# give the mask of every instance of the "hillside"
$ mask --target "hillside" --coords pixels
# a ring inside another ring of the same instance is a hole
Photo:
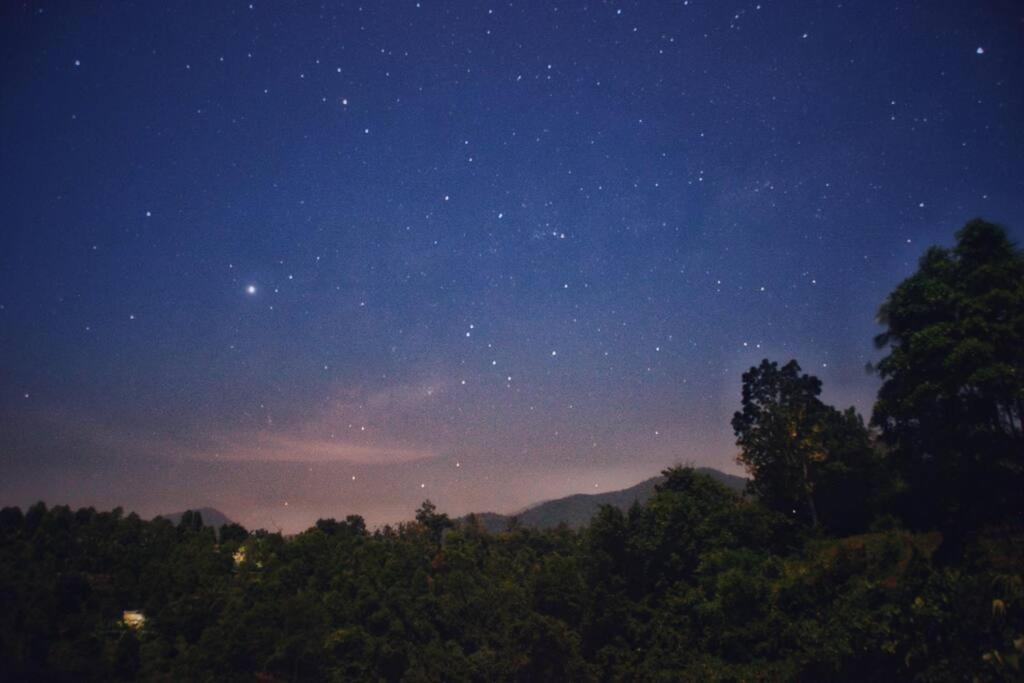
[[[594,494],[577,494],[536,504],[515,515],[505,515],[491,512],[477,513],[477,518],[489,532],[504,531],[514,517],[520,526],[542,529],[552,528],[564,523],[574,529],[586,525],[601,505],[610,505],[626,510],[635,502],[644,503],[654,494],[656,486],[665,480],[662,475],[645,480],[627,489]],[[700,472],[738,492],[743,492],[747,482],[745,478],[724,473],[711,468],[697,468]]]

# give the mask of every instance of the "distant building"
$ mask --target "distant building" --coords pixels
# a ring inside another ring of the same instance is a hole
[[[142,611],[130,610],[124,610],[122,618],[122,624],[127,627],[137,630],[141,629],[144,627],[146,619]]]
[[[233,554],[234,562],[236,566],[246,561],[246,549],[244,546],[240,546]]]

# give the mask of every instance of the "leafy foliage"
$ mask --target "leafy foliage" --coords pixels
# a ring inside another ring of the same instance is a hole
[[[872,498],[882,488],[880,459],[870,444],[868,432],[861,418],[853,408],[840,412],[820,401],[821,381],[812,375],[802,374],[799,364],[794,359],[782,367],[766,359],[743,375],[742,410],[734,414],[732,423],[741,451],[738,458],[752,476],[749,489],[771,508],[817,527],[822,524],[833,530],[847,532],[863,529],[868,524]]]
[[[959,566],[936,565],[932,558],[943,537],[897,530],[847,537],[805,536],[793,521],[691,469],[672,468],[652,498],[626,512],[606,505],[585,530],[521,528],[494,535],[467,521],[455,526],[425,504],[417,522],[368,532],[361,519],[327,520],[292,538],[264,532],[222,534],[219,545],[210,528],[123,515],[40,505],[0,510],[0,591],[6,608],[0,616],[0,673],[14,680],[355,680],[842,679],[989,679],[1018,675],[1024,625],[1023,537],[1018,529],[990,528]],[[119,623],[124,609],[142,609],[146,626],[136,631]]]
[[[1000,227],[975,219],[958,232],[954,249],[930,248],[921,259],[917,272],[902,282],[879,309],[879,319],[888,329],[876,338],[876,344],[889,352],[876,367],[883,380],[872,420],[892,449],[893,461],[912,491],[930,491],[927,497],[910,496],[902,512],[921,527],[939,521],[949,529],[1024,512],[1024,382],[1024,253],[1014,246]]]

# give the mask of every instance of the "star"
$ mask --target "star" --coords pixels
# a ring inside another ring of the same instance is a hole
[[[139,420],[156,463],[169,430],[203,450],[222,440],[261,457],[332,459],[336,485],[345,467],[389,467],[390,476],[350,477],[352,499],[325,503],[313,479],[281,482],[302,504],[287,516],[297,525],[348,507],[375,516],[433,476],[451,511],[466,512],[479,500],[512,505],[537,478],[572,471],[565,491],[621,482],[596,473],[625,462],[636,481],[657,473],[644,467],[674,449],[725,463],[733,448],[704,430],[724,430],[740,400],[741,371],[763,357],[837,371],[857,404],[866,408],[877,389],[871,377],[843,371],[878,332],[872,312],[930,244],[944,243],[972,212],[998,213],[1015,233],[1012,169],[1024,146],[1009,117],[1024,78],[1012,22],[979,23],[969,3],[951,3],[912,24],[892,2],[865,17],[833,2],[810,17],[793,4],[756,0],[706,15],[696,0],[662,4],[607,2],[585,11],[502,4],[461,11],[425,0],[380,7],[356,2],[346,12],[254,13],[255,0],[210,4],[193,22],[199,34],[229,25],[212,43],[175,42],[168,22],[152,23],[139,8],[102,12],[87,41],[74,30],[62,50],[16,45],[39,75],[14,92],[4,120],[17,132],[0,167],[16,173],[19,158],[67,173],[38,175],[0,189],[16,216],[43,217],[17,225],[18,263],[0,297],[0,325],[15,344],[10,397],[26,416],[75,405],[86,424]],[[245,520],[269,519],[286,500],[247,495],[247,475],[216,480]],[[906,24],[901,41],[879,41],[873,58],[836,52],[829,35],[869,40],[881,25]],[[80,25],[61,3],[32,3],[32,29]],[[32,358],[58,358],[83,381],[41,386]],[[112,369],[131,389],[90,405],[82,389]],[[742,73],[760,55],[781,55],[741,89],[722,89],[721,74]],[[96,503],[113,508],[126,481],[157,486],[119,468]],[[854,163],[827,163],[820,141],[859,151]],[[872,66],[897,61],[910,48],[922,58],[877,80]],[[94,203],[113,188],[129,202],[108,212]],[[116,36],[146,37],[127,62]],[[181,506],[201,474],[182,466]],[[960,45],[933,40],[949,25],[963,27]],[[192,403],[219,417],[216,441]],[[522,451],[521,473],[511,480],[500,473]],[[473,470],[463,479],[455,451],[472,455]],[[53,121],[64,122],[57,144],[43,144]],[[124,112],[115,126],[102,125],[103,108]],[[168,406],[131,404],[134,395],[162,398]],[[445,462],[460,472],[452,479],[431,474]],[[833,59],[842,67],[833,78],[816,78]],[[85,96],[101,91],[110,97],[97,110]],[[66,327],[69,339],[30,331]],[[604,98],[612,103],[596,118],[587,111]],[[137,351],[167,346],[175,359]],[[417,470],[404,458],[438,458]],[[139,367],[123,368],[122,344]],[[630,459],[626,443],[649,449]]]

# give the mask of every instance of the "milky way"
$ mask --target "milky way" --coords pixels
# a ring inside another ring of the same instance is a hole
[[[207,2],[108,4],[5,3],[2,11],[0,318],[0,504],[121,505],[145,515],[208,504],[249,525],[297,531],[320,517],[362,513],[372,525],[408,518],[425,497],[453,515],[473,510],[511,511],[542,498],[627,487],[678,461],[738,472],[729,418],[738,405],[741,373],[762,358],[797,361],[824,380],[827,401],[869,411],[878,380],[868,374],[877,306],[931,243],[950,244],[954,230],[976,215],[1002,223],[1019,239],[1024,221],[1024,89],[1021,9],[1016,3],[808,3],[804,2],[444,3],[424,1],[353,4]]]

